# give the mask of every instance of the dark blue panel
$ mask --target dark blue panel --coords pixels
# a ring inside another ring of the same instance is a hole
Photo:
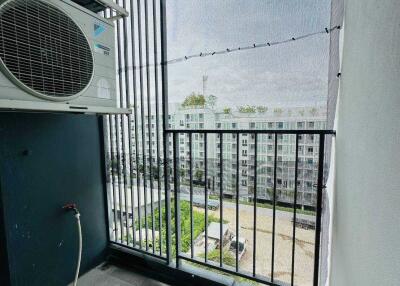
[[[100,130],[99,122],[96,116],[68,114],[46,114],[0,113],[0,181],[11,278],[12,285],[58,285],[66,285],[73,279],[76,263],[78,242],[77,237],[76,221],[72,213],[65,213],[61,208],[65,203],[76,202],[81,212],[84,243],[83,251],[82,270],[86,271],[103,260],[107,241],[103,190]]]

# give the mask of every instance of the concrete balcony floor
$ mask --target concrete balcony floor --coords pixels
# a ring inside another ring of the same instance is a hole
[[[168,286],[168,285],[155,280],[151,279],[140,274],[136,273],[129,269],[126,269],[112,265],[108,264],[103,264],[91,270],[79,278],[78,283],[79,286]],[[72,286],[72,284],[69,285]]]

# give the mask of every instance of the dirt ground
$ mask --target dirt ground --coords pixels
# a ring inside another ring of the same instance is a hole
[[[283,218],[276,216],[274,277],[277,280],[290,283],[291,275],[292,253],[292,245],[293,225],[290,218]],[[312,285],[314,249],[314,244],[315,234],[314,230],[305,230],[296,226],[295,263],[295,269],[294,284],[303,286],[308,285]],[[256,274],[266,277],[271,277],[272,237],[272,216],[265,214],[257,214],[256,249]],[[239,263],[239,271],[252,273],[253,267],[253,212],[252,208],[246,207],[240,207],[239,217],[240,223],[239,236],[248,240],[246,252]],[[235,208],[224,208],[223,219],[228,221],[230,231],[236,232],[235,220]],[[215,211],[209,210],[209,215],[219,218],[219,210]],[[204,209],[195,209],[199,211],[204,211]]]

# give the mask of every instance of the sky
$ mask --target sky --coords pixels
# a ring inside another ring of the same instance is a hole
[[[281,45],[209,57],[193,59],[168,66],[169,103],[181,103],[191,92],[202,93],[202,75],[208,75],[206,95],[214,94],[217,98],[217,107],[235,107],[247,104],[254,105],[297,105],[320,104],[326,102],[328,78],[329,35],[320,34],[311,38],[296,41]],[[330,0],[175,0],[167,2],[167,20],[168,60],[187,55],[261,43],[283,40],[323,30],[330,25]]]

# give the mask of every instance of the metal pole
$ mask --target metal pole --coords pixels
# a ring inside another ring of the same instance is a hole
[[[298,171],[298,158],[299,140],[299,136],[300,135],[296,134],[296,141],[295,148],[296,146],[295,157],[295,177],[294,184],[295,182],[294,191],[294,196],[293,213],[294,211],[293,218],[293,231],[292,252],[292,256],[291,275],[291,286],[295,285],[294,284],[294,280],[295,260],[295,254],[296,234],[296,224],[297,204],[297,191]]]
[[[275,235],[276,215],[276,194],[277,174],[277,149],[278,135],[279,134],[275,133],[274,154],[274,175],[273,196],[273,216],[272,237],[272,246],[271,267],[271,282],[274,282],[274,269],[275,249]]]
[[[174,199],[175,207],[174,211],[175,215],[175,237],[176,259],[176,268],[180,268],[180,261],[179,257],[180,253],[181,234],[180,223],[180,191],[179,186],[180,176],[178,168],[179,166],[179,151],[178,138],[178,134],[173,134],[173,154],[174,160],[173,164],[174,172]]]
[[[172,260],[171,253],[171,221],[170,192],[168,176],[169,165],[168,154],[168,137],[166,132],[168,129],[168,116],[169,118],[168,109],[168,71],[166,62],[168,58],[167,55],[167,39],[166,6],[166,0],[160,0],[160,9],[161,13],[160,17],[161,33],[161,53],[162,75],[162,95],[163,117],[163,140],[164,174],[165,201],[166,213],[166,249],[167,263],[170,264]]]
[[[318,170],[317,193],[317,198],[316,221],[315,239],[314,262],[314,272],[313,285],[318,286],[319,280],[319,268],[320,250],[321,228],[322,201],[322,194],[324,187],[324,155],[325,135],[320,135],[319,146],[319,155]]]

